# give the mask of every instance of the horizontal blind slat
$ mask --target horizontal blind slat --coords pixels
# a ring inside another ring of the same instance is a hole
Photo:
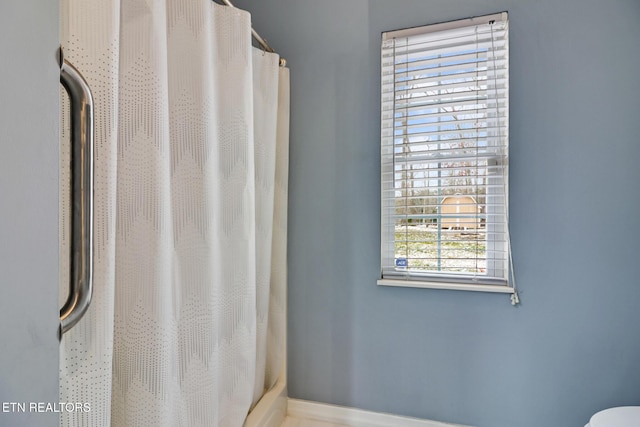
[[[486,67],[490,61],[492,64],[495,58],[497,67],[503,67],[507,53],[505,49],[497,49],[489,51],[469,53],[469,51],[461,51],[446,57],[420,57],[416,58],[410,62],[403,62],[391,53],[388,61],[383,64],[388,71],[392,71],[396,74],[408,74],[421,72],[458,65],[465,66],[469,68],[479,68]]]
[[[395,44],[391,44],[386,48],[381,51],[381,59],[385,60],[392,57],[402,63],[420,58],[446,58],[467,53],[487,54],[489,52],[504,50],[508,48],[508,40],[504,37],[496,37],[492,40],[489,34],[474,39],[471,35],[463,38],[445,40],[439,47],[438,42],[432,41],[433,42],[416,41],[407,43],[404,39],[396,39]]]

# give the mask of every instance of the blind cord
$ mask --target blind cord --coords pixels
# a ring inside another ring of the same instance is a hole
[[[514,306],[520,303],[516,282],[512,252],[510,230],[510,226],[508,204],[508,191],[506,182],[503,178],[503,187],[506,200],[505,207],[506,231],[507,248],[508,252],[509,272],[512,287],[514,291],[511,295],[511,304]],[[493,31],[495,20],[489,22],[490,26],[492,50],[492,57],[494,69],[494,90],[496,93],[496,99],[498,99],[497,94],[497,74],[495,52],[494,32]],[[500,146],[502,151],[502,139],[500,121],[501,116],[499,103],[497,100],[496,105],[498,124],[498,137],[501,142]],[[502,166],[504,169],[505,167],[504,160]],[[506,157],[503,152],[503,160]]]

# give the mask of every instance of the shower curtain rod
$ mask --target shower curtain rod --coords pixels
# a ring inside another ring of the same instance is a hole
[[[265,51],[272,53],[276,53],[274,49],[269,46],[266,40],[259,35],[252,26],[251,32],[254,38],[260,45]],[[221,0],[224,4],[231,7],[235,7],[230,0]],[[286,60],[284,58],[280,58],[280,66],[285,68],[286,64]]]

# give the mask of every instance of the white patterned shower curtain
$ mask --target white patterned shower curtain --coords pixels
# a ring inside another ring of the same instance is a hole
[[[65,56],[77,67],[91,86],[95,105],[94,295],[92,305],[82,321],[63,336],[61,344],[60,401],[89,403],[90,412],[61,413],[61,426],[221,426],[241,426],[249,410],[277,380],[283,369],[286,271],[286,211],[288,164],[289,70],[278,67],[278,56],[251,47],[250,14],[206,0],[61,0],[62,40]],[[63,96],[61,223],[62,266],[68,265],[68,145],[66,103]],[[66,299],[68,276],[61,267],[61,300]]]

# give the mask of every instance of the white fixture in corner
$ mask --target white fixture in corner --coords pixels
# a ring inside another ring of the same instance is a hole
[[[288,399],[287,416],[303,419],[319,421],[338,424],[351,427],[470,427],[465,426],[415,418],[399,416],[390,414],[367,411],[353,408],[295,399]]]
[[[625,407],[620,407],[607,409],[596,413],[585,427],[636,427],[640,426],[640,406],[629,406]]]

